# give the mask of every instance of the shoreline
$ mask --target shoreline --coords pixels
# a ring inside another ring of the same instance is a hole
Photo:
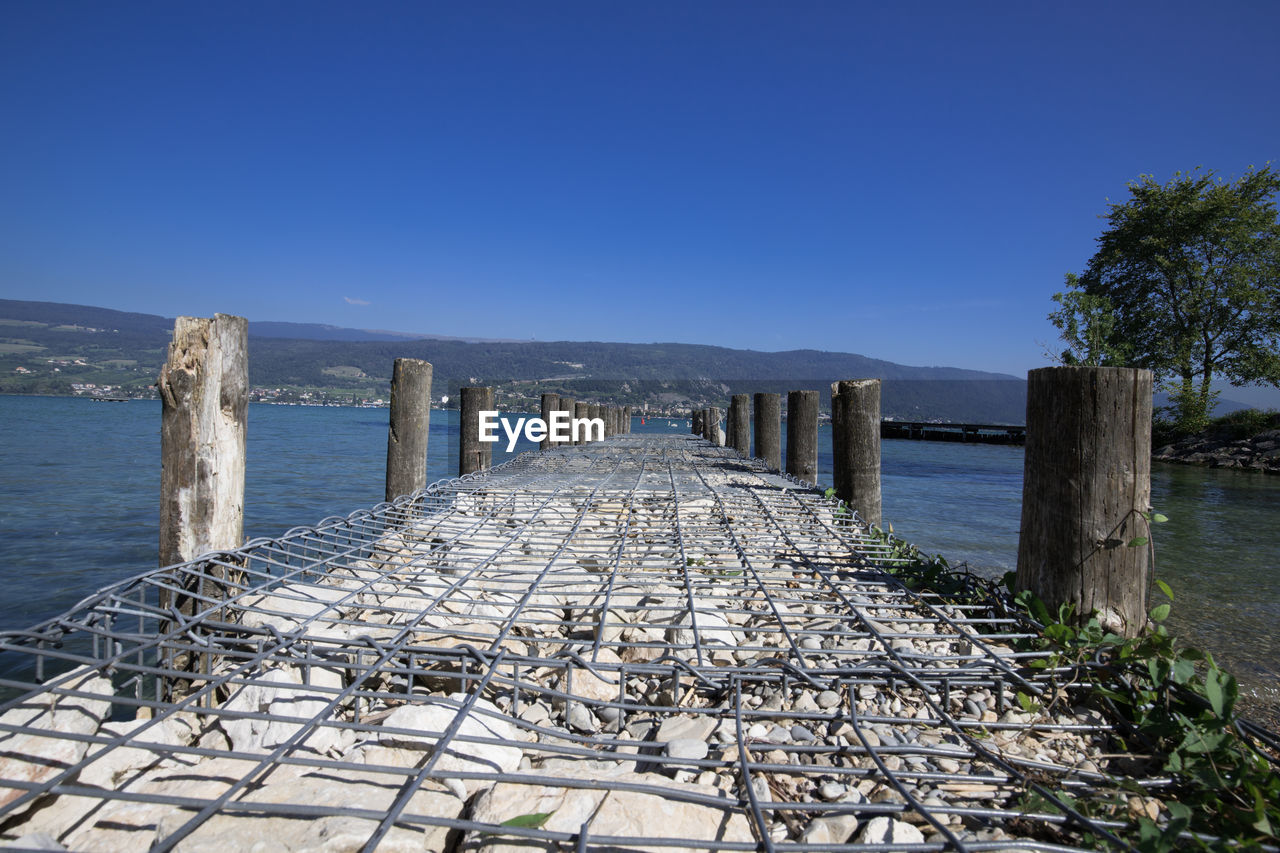
[[[1235,439],[1218,434],[1202,434],[1188,437],[1161,447],[1153,452],[1153,459],[1157,461],[1203,467],[1280,474],[1280,429],[1271,429],[1249,438]]]

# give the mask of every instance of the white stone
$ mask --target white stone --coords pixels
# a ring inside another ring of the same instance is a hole
[[[891,844],[920,844],[924,842],[924,838],[919,829],[912,825],[886,816],[879,816],[869,821],[859,837],[859,843],[884,845]]]
[[[667,642],[676,645],[693,645],[696,638],[700,638],[701,644],[705,652],[711,652],[711,645],[718,644],[732,649],[741,643],[741,635],[730,629],[729,623],[720,614],[710,610],[698,609],[691,614],[687,611],[680,616],[667,631]],[[692,655],[693,649],[684,652]],[[694,626],[696,619],[696,633]]]
[[[503,838],[501,823],[528,814],[549,814],[541,828],[550,831],[576,834],[587,821],[593,834],[660,840],[721,841],[755,843],[750,825],[737,803],[716,787],[674,781],[653,773],[637,774],[626,768],[556,768],[553,774],[559,778],[588,778],[600,783],[598,787],[585,789],[502,782],[477,797],[470,820],[489,825],[494,829],[468,833],[459,849],[464,853],[528,853],[532,851],[561,849],[553,843],[515,837]],[[722,807],[682,801],[681,794],[714,797],[724,802]],[[665,853],[693,853],[691,848],[677,846],[652,847]],[[618,790],[620,784],[649,786],[653,793]]]
[[[851,814],[834,814],[814,819],[806,828],[803,837],[804,842],[813,845],[822,845],[827,844],[836,845],[846,843],[857,829],[859,823],[857,817]]]
[[[273,627],[282,632],[294,631],[304,622],[318,617],[322,614],[331,619],[337,619],[342,615],[334,604],[345,599],[355,604],[355,596],[348,590],[337,586],[291,583],[280,585],[265,593],[250,593],[236,600],[231,606],[242,609],[241,623],[250,627]]]
[[[360,849],[378,827],[379,820],[332,814],[286,816],[223,812],[209,819],[177,845],[185,853],[225,853],[229,851],[333,851]],[[391,806],[404,786],[405,776],[345,770],[338,774],[318,770],[296,778],[269,782],[236,798],[242,802],[283,804],[335,810],[345,807],[384,811]],[[393,853],[445,849],[447,828],[406,821],[393,825],[376,849]],[[460,817],[465,803],[445,786],[428,779],[406,804],[403,814],[447,818]],[[160,842],[189,819],[191,813],[173,810],[157,826],[156,841]]]
[[[92,744],[63,736],[67,734],[89,735],[94,733],[110,711],[113,690],[110,680],[100,676],[92,668],[83,668],[51,682],[59,692],[44,692],[5,712],[0,721],[9,726],[23,726],[28,732],[0,732],[0,809],[27,794],[25,789],[4,785],[9,780],[38,784],[52,780],[80,761]],[[71,690],[92,694],[92,698],[62,695],[61,690]],[[20,808],[5,817],[23,813],[27,808]]]
[[[511,773],[519,767],[522,750],[509,744],[519,742],[513,726],[501,717],[495,705],[484,699],[477,699],[471,713],[467,715],[445,752],[436,762],[435,770],[447,772]],[[412,752],[433,749],[440,736],[451,724],[459,712],[458,706],[435,702],[428,704],[399,706],[381,722],[381,730],[375,734],[377,745]],[[470,779],[466,784],[472,791],[489,783]],[[448,697],[459,704],[468,700],[467,694],[456,693]],[[478,743],[466,738],[495,740],[499,743]],[[391,729],[405,729],[403,733]]]

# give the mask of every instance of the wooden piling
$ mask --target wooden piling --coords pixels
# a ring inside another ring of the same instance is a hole
[[[552,412],[557,411],[559,406],[559,395],[555,393],[543,393],[541,397],[541,417],[543,421],[548,427],[548,436],[544,438],[540,441],[540,450],[546,450],[553,446],[549,436]]]
[[[631,405],[623,406],[623,434],[630,434],[632,431],[632,419],[633,417]]]
[[[844,414],[842,410],[843,401],[840,397],[839,389],[840,383],[834,382],[830,384],[831,394],[831,415],[833,466],[833,485],[838,496],[848,494],[848,484],[845,480],[846,468],[844,458],[845,443],[843,430],[844,426]]]
[[[161,478],[159,565],[164,566],[189,561],[205,553],[235,549],[243,543],[243,513],[248,391],[246,318],[218,313],[212,318],[177,317],[167,358],[156,384],[162,401],[161,428],[162,473]]]
[[[492,459],[492,442],[481,442],[479,438],[479,412],[493,410],[493,389],[489,387],[469,386],[460,389],[460,400],[459,477],[491,467]]]
[[[569,419],[567,425],[569,438],[565,441],[558,443],[558,446],[565,446],[572,445],[572,421],[575,416],[576,408],[576,401],[572,397],[561,396],[558,405],[559,410],[567,413]]]
[[[732,395],[730,407],[728,445],[742,454],[749,457],[750,451],[750,396],[746,394]]]
[[[574,420],[586,419],[590,417],[590,404],[583,402],[576,402],[575,407]],[[575,445],[587,444],[588,429],[579,430],[577,439],[573,441]]]
[[[704,423],[704,437],[713,444],[719,446],[723,446],[723,434],[720,426],[722,414],[718,407],[709,407],[706,411]]]
[[[589,412],[588,417],[592,420],[603,420],[603,407],[597,403],[593,403],[589,405]],[[593,436],[595,435],[594,430],[588,430],[586,434]]]
[[[705,414],[705,410],[694,410],[691,414],[691,433],[705,437],[704,430]]]
[[[390,501],[425,487],[427,478],[427,460],[430,418],[430,399],[433,368],[429,362],[408,358],[399,358],[394,360],[391,388],[385,488],[385,500]]]
[[[781,472],[781,399],[778,393],[755,393],[754,398],[754,444],[753,457],[764,459],[769,471]]]
[[[798,390],[789,392],[787,414],[787,472],[798,479],[811,485],[817,485],[817,444],[819,392],[814,390]]]
[[[1072,603],[1080,620],[1096,611],[1105,628],[1130,637],[1142,631],[1147,620],[1148,551],[1150,488],[1152,373],[1138,368],[1073,367],[1046,367],[1029,372],[1023,503],[1016,578],[1017,588],[1032,590],[1055,614],[1062,603]]]
[[[836,384],[833,407],[833,454],[835,466],[834,479],[838,497],[850,505],[865,522],[879,526],[882,520],[880,418],[881,381],[874,379],[842,381]]]

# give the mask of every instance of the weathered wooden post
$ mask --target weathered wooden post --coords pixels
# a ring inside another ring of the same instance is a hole
[[[555,393],[543,393],[541,397],[541,417],[544,423],[548,425],[548,436],[542,439],[540,443],[540,449],[544,450],[548,449],[553,446],[549,436],[549,430],[552,418],[552,412],[557,411],[559,406],[559,395]]]
[[[719,407],[709,407],[705,416],[705,427],[706,433],[705,437],[713,444],[719,446],[723,446],[723,434],[720,425],[722,415]]]
[[[469,386],[460,389],[459,444],[459,477],[490,467],[492,459],[492,443],[479,441],[479,412],[493,410],[493,389],[489,387]]]
[[[848,485],[844,478],[847,472],[843,456],[845,448],[843,401],[840,396],[840,382],[834,382],[830,384],[831,394],[831,415],[833,467],[833,485],[838,495],[848,494]]]
[[[163,566],[190,561],[205,553],[238,548],[243,542],[243,513],[248,391],[246,318],[218,313],[212,318],[177,317],[169,352],[157,383],[162,403],[161,432],[162,463],[160,517],[159,564]],[[191,613],[189,599],[183,612]]]
[[[567,426],[570,431],[568,440],[559,443],[560,446],[573,445],[571,432],[572,426],[572,421],[575,416],[576,406],[576,401],[572,397],[561,396],[558,405],[559,410],[565,412],[568,417]]]
[[[623,428],[622,430],[623,434],[630,434],[632,431],[632,407],[628,405],[623,407]]]
[[[588,417],[592,420],[603,420],[602,404],[595,403],[589,404]],[[591,430],[587,430],[587,435],[595,435]]]
[[[750,396],[746,394],[732,395],[730,407],[730,425],[728,445],[749,458],[750,446]]]
[[[781,399],[778,393],[755,393],[754,398],[754,457],[763,459],[770,471],[781,472]]]
[[[837,496],[850,505],[865,522],[878,526],[882,522],[880,418],[881,381],[875,379],[842,381],[836,384],[838,403],[833,403],[833,450]]]
[[[406,358],[396,358],[393,365],[388,435],[385,500],[390,501],[425,487],[430,417],[430,397],[433,369],[430,363],[422,360]]]
[[[691,433],[705,437],[704,423],[705,421],[705,410],[694,410],[691,415]]]
[[[575,420],[580,420],[590,418],[590,404],[583,402],[576,402],[574,416]],[[576,445],[586,444],[589,430],[583,429],[579,431],[577,439],[572,442]]]
[[[1054,613],[1062,603],[1073,603],[1080,619],[1096,611],[1104,627],[1129,637],[1143,631],[1147,621],[1148,547],[1132,540],[1150,537],[1147,518],[1150,500],[1152,375],[1149,370],[1105,367],[1048,367],[1030,371],[1028,378],[1027,423],[1022,514],[1016,578],[1017,588],[1032,590]]]
[[[787,414],[787,473],[812,486],[817,484],[817,444],[819,392],[814,390],[799,390],[789,392]]]

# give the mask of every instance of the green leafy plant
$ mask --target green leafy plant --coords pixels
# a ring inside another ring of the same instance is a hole
[[[1041,635],[1024,641],[1024,648],[1045,653],[1028,663],[1030,669],[1047,670],[1055,681],[1082,681],[1093,685],[1090,693],[1124,724],[1114,733],[1119,751],[1146,757],[1151,774],[1170,773],[1173,787],[1164,797],[1167,816],[1161,825],[1148,816],[1137,817],[1135,847],[1145,851],[1164,851],[1189,843],[1207,849],[1257,849],[1280,841],[1280,776],[1270,760],[1241,732],[1234,708],[1239,689],[1233,676],[1221,670],[1210,654],[1178,644],[1163,624],[1169,615],[1173,595],[1166,582],[1155,582],[1168,601],[1150,609],[1151,629],[1139,637],[1125,638],[1105,630],[1094,616],[1079,623],[1069,603],[1054,612],[1028,590],[1017,593],[1014,600],[1041,627]],[[1145,793],[1133,783],[1117,782],[1132,785],[1134,794]]]
[[[1130,829],[1116,831],[1125,842],[1145,853],[1162,853],[1173,849],[1240,850],[1274,849],[1280,841],[1280,756],[1267,756],[1247,734],[1234,710],[1239,690],[1234,678],[1218,666],[1211,655],[1178,643],[1165,626],[1174,600],[1171,588],[1158,578],[1154,584],[1167,600],[1151,607],[1149,631],[1129,639],[1106,630],[1095,615],[1080,621],[1070,603],[1053,610],[1028,590],[1014,594],[1014,572],[1005,575],[1006,591],[894,537],[891,527],[867,531],[882,555],[877,564],[911,590],[932,592],[955,604],[987,603],[1021,614],[1034,628],[1019,644],[1019,651],[1037,653],[1025,660],[1029,673],[1050,682],[1039,698],[1021,690],[1015,697],[1024,712],[1039,712],[1068,695],[1067,684],[1086,685],[1090,689],[1070,693],[1096,705],[1114,724],[1115,751],[1147,764],[1146,772],[1112,779],[1113,788],[1069,801],[1082,814],[1125,820]],[[1163,791],[1159,818],[1130,812],[1130,797],[1149,803],[1151,793],[1134,778],[1168,774],[1173,783]],[[1150,526],[1168,521],[1157,512],[1141,513]],[[1130,541],[1131,547],[1151,547],[1149,534]],[[1024,806],[1030,811],[1042,811],[1031,796]],[[1085,843],[1103,842],[1086,836]]]

